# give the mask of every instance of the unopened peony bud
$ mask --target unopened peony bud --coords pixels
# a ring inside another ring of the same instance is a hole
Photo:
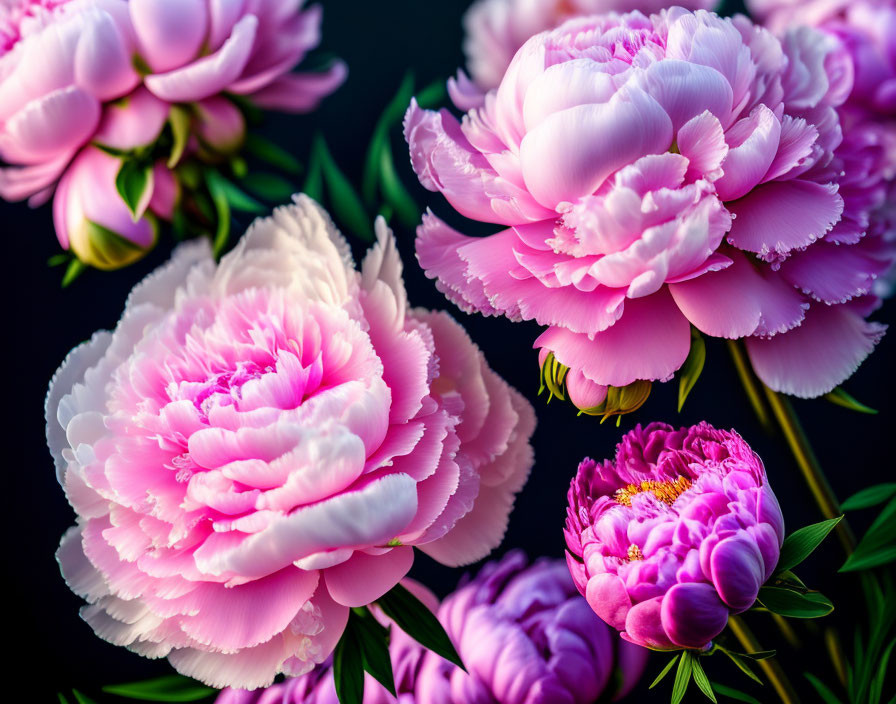
[[[215,152],[225,154],[236,152],[242,145],[245,137],[246,129],[245,121],[241,112],[232,101],[222,97],[216,96],[198,102],[195,107],[195,114],[196,132],[203,147],[209,148]]]
[[[88,147],[74,161],[61,180],[54,199],[54,219],[58,238],[63,248],[70,249],[82,262],[100,269],[110,270],[129,265],[143,256],[156,244],[158,225],[153,214],[145,212],[153,194],[154,178],[150,177],[137,212],[139,217],[135,218],[116,189],[116,177],[123,161],[94,147]]]

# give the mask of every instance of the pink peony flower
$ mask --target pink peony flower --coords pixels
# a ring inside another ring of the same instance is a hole
[[[463,110],[481,106],[486,92],[498,87],[517,50],[533,35],[556,27],[564,21],[573,17],[614,11],[619,12],[638,10],[645,12],[656,12],[669,5],[661,0],[476,0],[463,17],[465,33],[464,48],[469,76],[460,70],[456,80],[449,80],[449,90],[454,103]],[[717,4],[714,0],[683,0],[677,4],[692,9],[708,9]]]
[[[861,238],[843,216],[839,164],[833,152],[842,139],[836,109],[851,90],[850,65],[837,42],[809,30],[790,35],[783,44],[744,18],[722,19],[709,12],[673,8],[648,18],[638,12],[577,19],[530,39],[514,58],[498,89],[459,123],[449,112],[422,111],[413,102],[404,121],[412,163],[424,187],[441,192],[463,216],[509,227],[490,238],[465,237],[429,213],[418,231],[418,260],[442,291],[465,310],[536,322],[548,328],[534,344],[597,386],[622,387],[637,381],[668,380],[690,352],[691,324],[707,335],[745,340],[756,371],[771,388],[806,398],[826,393],[850,376],[880,338],[885,327],[865,320],[867,282],[877,274],[849,249]],[[827,256],[839,244],[839,257]]]
[[[233,252],[215,266],[205,240],[180,247],[171,261],[133,290],[119,325],[73,350],[53,379],[47,401],[48,439],[60,480],[79,519],[62,541],[57,557],[70,588],[89,602],[81,614],[100,637],[149,657],[167,656],[177,670],[214,686],[262,687],[280,673],[300,675],[328,656],[341,634],[350,608],[370,603],[390,589],[410,570],[415,545],[443,564],[458,565],[482,558],[501,541],[515,496],[526,480],[533,458],[529,441],[535,422],[531,406],[492,371],[462,328],[447,314],[408,308],[395,242],[381,219],[376,225],[378,240],[356,272],[346,243],[320,207],[301,195],[294,204],[256,222]]]
[[[364,704],[532,704],[590,704],[622,698],[638,683],[646,665],[647,650],[623,642],[593,614],[586,601],[578,594],[563,560],[540,559],[529,566],[524,554],[516,550],[498,561],[489,563],[471,580],[464,579],[457,590],[433,608],[457,647],[470,674],[420,646],[393,624],[390,648],[398,698],[393,697],[370,677],[365,680]],[[300,678],[290,679],[261,693],[227,690],[218,697],[215,704],[338,704],[331,670],[328,665]]]
[[[754,605],[759,589],[774,571],[785,532],[780,507],[769,485],[762,462],[735,431],[718,431],[706,423],[677,430],[663,423],[653,423],[644,428],[639,426],[625,435],[617,447],[615,460],[599,463],[585,458],[571,484],[565,531],[568,549],[567,559],[574,581],[598,616],[622,633],[623,639],[655,649],[704,648],[725,628],[729,613],[739,613]]]
[[[8,165],[0,169],[0,197],[10,201],[28,198],[33,206],[50,199],[54,186],[80,149],[93,140],[125,152],[154,143],[168,120],[171,103],[186,104],[195,114],[193,130],[200,139],[226,153],[241,144],[245,126],[237,108],[220,94],[237,94],[264,108],[302,112],[310,110],[345,79],[345,65],[338,61],[323,73],[289,73],[319,41],[320,7],[302,10],[302,0],[240,0],[224,4],[207,0],[17,0],[0,4],[0,159]],[[62,246],[77,238],[67,231],[57,232]],[[131,233],[127,230],[116,233],[127,239]]]

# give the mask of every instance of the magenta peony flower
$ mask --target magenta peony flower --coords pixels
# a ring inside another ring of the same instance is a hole
[[[63,539],[57,556],[69,586],[90,603],[81,614],[100,637],[150,657],[168,656],[176,670],[215,686],[259,687],[269,685],[277,673],[301,674],[326,658],[342,633],[349,609],[378,599],[409,571],[415,545],[443,564],[456,565],[480,559],[500,542],[514,498],[526,480],[533,458],[529,441],[535,422],[532,407],[492,371],[462,328],[446,314],[409,309],[394,241],[382,219],[377,222],[378,242],[356,272],[347,245],[320,207],[301,195],[294,204],[256,222],[237,247],[216,268],[205,241],[180,247],[170,262],[133,290],[116,331],[99,333],[71,353],[54,378],[47,400],[48,440],[65,492],[79,519]]]
[[[461,70],[456,80],[449,80],[449,91],[455,104],[464,111],[481,106],[486,92],[498,87],[517,50],[533,35],[556,27],[569,18],[612,11],[621,12],[636,10],[655,13],[669,5],[661,0],[476,0],[465,14],[463,21],[465,32],[464,46],[469,77]],[[683,0],[676,4],[692,9],[708,9],[717,4],[714,0]]]
[[[364,704],[384,704],[397,701],[401,704],[589,704],[621,698],[637,684],[646,665],[647,650],[623,642],[592,613],[586,601],[577,593],[566,566],[561,560],[542,559],[529,566],[523,552],[513,551],[499,561],[487,564],[474,579],[465,582],[438,607],[438,616],[457,647],[470,674],[425,649],[393,625],[390,648],[398,700],[368,676],[365,682]],[[231,690],[221,693],[215,704],[337,704],[332,673],[327,667],[275,686],[261,694]]]
[[[864,320],[869,308],[862,296],[876,273],[849,249],[859,240],[852,223],[843,220],[843,197],[837,192],[841,173],[833,152],[842,139],[836,108],[851,90],[849,64],[838,43],[810,31],[792,34],[784,44],[742,17],[728,21],[708,12],[674,8],[648,18],[638,13],[581,18],[530,39],[516,55],[498,89],[459,123],[447,112],[425,112],[412,103],[404,122],[412,163],[424,187],[441,192],[463,216],[509,227],[487,238],[464,237],[430,213],[418,231],[418,259],[440,289],[465,310],[536,322],[548,328],[534,344],[597,386],[623,387],[637,381],[667,380],[684,363],[690,349],[691,325],[711,336],[745,340],[758,375],[773,389],[808,398],[828,392],[852,374],[883,334],[884,326]],[[838,257],[828,256],[830,245],[840,245]]]
[[[302,10],[302,0],[240,0],[224,3],[201,0],[19,0],[0,4],[0,159],[8,165],[0,170],[0,197],[10,201],[28,198],[33,206],[50,199],[55,184],[81,148],[93,140],[126,152],[155,142],[169,118],[171,104],[187,105],[195,114],[193,130],[201,140],[226,153],[243,142],[244,124],[237,108],[220,94],[244,96],[259,107],[300,112],[310,110],[345,79],[346,67],[338,61],[323,73],[289,73],[319,41],[320,7]],[[65,229],[57,233],[62,246],[78,238]],[[131,240],[132,231],[124,228],[116,234]],[[104,173],[90,177],[105,181]]]
[[[718,431],[706,423],[677,430],[663,423],[653,423],[642,429],[640,425],[622,437],[614,461],[583,460],[570,486],[566,526],[567,561],[574,580],[598,616],[622,633],[623,639],[655,649],[704,648],[725,628],[729,613],[739,613],[753,606],[760,587],[773,573],[785,533],[781,509],[769,485],[762,462],[735,431]]]

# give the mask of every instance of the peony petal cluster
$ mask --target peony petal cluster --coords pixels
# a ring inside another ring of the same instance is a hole
[[[861,255],[865,212],[844,214],[843,159],[834,154],[843,137],[837,109],[852,90],[851,65],[839,42],[811,29],[791,34],[782,42],[744,17],[723,19],[710,12],[672,8],[649,17],[637,12],[575,19],[530,39],[517,53],[497,89],[459,121],[447,111],[424,111],[413,102],[404,121],[412,164],[423,186],[442,193],[461,215],[508,228],[484,239],[464,236],[430,213],[418,230],[418,260],[440,289],[464,310],[534,321],[547,328],[534,344],[585,380],[589,396],[598,398],[606,387],[624,387],[638,381],[668,380],[689,356],[692,326],[710,336],[744,340],[756,372],[772,389],[807,398],[829,392],[852,374],[881,338],[885,326],[865,320],[871,307],[867,293],[881,265]]]
[[[532,407],[491,369],[463,329],[447,314],[409,308],[394,240],[381,218],[376,225],[378,241],[356,271],[347,244],[318,205],[303,195],[257,222],[217,267],[204,240],[179,247],[172,260],[133,289],[119,325],[73,350],[55,376],[47,400],[48,443],[77,523],[63,538],[57,557],[69,587],[88,602],[81,615],[100,637],[151,658],[167,656],[177,671],[217,687],[255,688],[269,685],[279,672],[299,676],[327,658],[342,633],[351,607],[365,606],[391,589],[410,570],[416,546],[444,565],[459,565],[482,558],[501,541],[515,496],[525,482],[533,460],[529,439],[536,424]]]
[[[596,701],[613,701],[626,695],[638,682],[646,666],[647,650],[622,641],[594,615],[585,600],[578,594],[563,560],[541,559],[529,565],[524,554],[515,550],[500,560],[486,564],[475,578],[463,584],[438,606],[438,615],[467,667],[469,674],[419,645],[393,625],[390,648],[396,682],[397,700],[370,678],[366,678],[364,704],[536,704],[592,704]],[[230,690],[221,694],[215,704],[337,704],[332,673],[327,667],[267,689],[263,694]]]
[[[637,10],[648,13],[660,11],[669,5],[661,0],[476,0],[462,18],[465,32],[464,47],[469,75],[461,70],[456,78],[449,80],[448,87],[453,101],[458,108],[466,110],[482,105],[485,93],[499,85],[516,52],[530,37],[543,31],[552,29],[573,17],[610,12],[623,12]],[[709,9],[716,4],[715,0],[682,0],[678,5],[693,9]]]
[[[866,234],[862,247],[865,256],[883,262],[883,269],[870,291],[878,297],[886,297],[892,294],[896,280],[896,142],[896,6],[889,0],[860,0],[853,2],[838,0],[817,0],[795,3],[784,0],[753,0],[747,5],[772,31],[782,34],[802,31],[798,25],[811,26],[840,42],[852,65],[855,80],[850,94],[839,110],[844,134],[843,144],[837,151],[843,161],[846,184],[841,184],[846,214],[853,210]]]
[[[735,431],[720,431],[705,423],[676,430],[666,424],[653,423],[643,428],[639,425],[621,439],[614,459],[600,463],[585,458],[571,484],[565,530],[568,565],[576,584],[598,616],[620,632],[625,640],[654,649],[706,648],[725,627],[730,614],[738,614],[754,605],[760,586],[773,574],[785,533],[781,508],[769,485],[761,460]]]
[[[145,149],[158,138],[173,111],[186,107],[195,149],[204,146],[226,152],[241,143],[245,128],[241,112],[226,94],[241,97],[262,108],[303,112],[311,109],[345,79],[345,65],[337,61],[322,73],[289,73],[320,40],[321,8],[302,9],[303,0],[240,0],[224,3],[207,0],[16,0],[0,4],[0,158],[7,165],[0,169],[0,197],[10,201],[28,198],[34,206],[49,199],[60,176],[71,171],[68,181],[96,186],[93,200],[112,210],[119,210],[115,182],[90,143],[97,143],[116,153]],[[89,264],[109,269],[103,253],[83,244],[80,230],[93,224],[96,207],[77,202],[78,187],[58,190],[55,222],[60,243]],[[111,231],[144,251],[155,221],[143,218],[143,206],[130,224]],[[143,192],[147,200],[168,197],[167,184],[154,183]],[[165,209],[151,209],[154,216],[171,217]]]

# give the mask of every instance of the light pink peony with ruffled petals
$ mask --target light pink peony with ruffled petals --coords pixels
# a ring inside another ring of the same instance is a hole
[[[182,246],[168,263],[133,290],[119,325],[73,350],[54,378],[47,400],[48,440],[62,485],[79,519],[63,539],[57,557],[70,588],[89,602],[81,614],[100,637],[149,657],[167,656],[177,670],[214,686],[253,688],[269,685],[278,673],[300,675],[327,657],[343,631],[349,608],[368,604],[392,588],[411,568],[414,545],[444,564],[458,565],[482,558],[501,541],[515,495],[525,482],[533,459],[529,441],[535,421],[531,406],[492,371],[462,328],[449,315],[409,308],[394,239],[381,219],[376,225],[378,240],[356,272],[347,244],[318,205],[304,196],[256,223],[217,267],[204,241]]]
[[[449,80],[448,86],[453,102],[462,110],[481,106],[486,92],[498,86],[506,70],[518,49],[533,35],[554,28],[572,17],[615,11],[622,12],[637,10],[644,12],[656,12],[668,6],[663,0],[477,0],[464,15],[463,21],[465,32],[464,45],[469,75],[460,70],[456,79]],[[692,9],[708,9],[717,4],[716,0],[682,0],[675,4]]]
[[[413,102],[404,121],[412,164],[424,187],[441,192],[462,215],[509,228],[485,239],[463,236],[429,213],[418,231],[417,258],[442,291],[465,310],[537,322],[547,328],[535,343],[593,385],[620,387],[641,380],[668,380],[689,354],[692,325],[709,336],[745,340],[756,372],[773,389],[808,398],[826,393],[851,375],[881,337],[884,326],[866,321],[868,287],[880,268],[851,249],[859,240],[838,190],[843,161],[834,156],[842,137],[837,110],[852,88],[851,63],[838,42],[810,29],[789,34],[782,42],[742,17],[724,20],[712,13],[674,8],[648,17],[636,12],[575,19],[529,40],[517,54],[497,89],[459,122],[447,111],[423,111]],[[836,244],[838,256],[827,256]]]

